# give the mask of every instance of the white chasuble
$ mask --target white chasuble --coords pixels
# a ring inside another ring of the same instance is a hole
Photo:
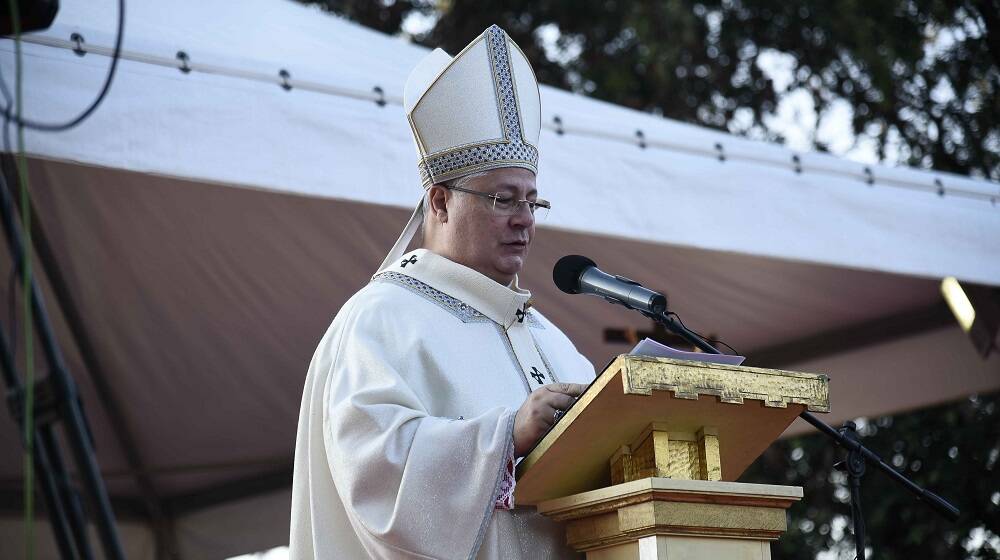
[[[563,527],[534,512],[534,508],[495,509],[502,486],[511,482],[507,466],[513,450],[512,432],[515,413],[531,390],[552,382],[590,383],[595,371],[564,334],[529,304],[530,293],[517,287],[506,287],[475,271],[420,248],[385,268],[343,306],[317,348],[307,375],[299,419],[293,481],[290,545],[292,559],[331,558],[441,558],[526,559],[579,557],[566,547]]]

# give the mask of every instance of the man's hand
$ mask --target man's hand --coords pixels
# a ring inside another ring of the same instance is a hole
[[[586,389],[586,385],[570,383],[556,383],[542,386],[532,392],[518,410],[515,417],[513,433],[515,452],[515,457],[522,457],[534,446],[541,437],[555,422],[554,415],[557,410],[566,410],[572,405],[576,398]]]

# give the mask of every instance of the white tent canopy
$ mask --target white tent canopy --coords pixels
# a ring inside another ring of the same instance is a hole
[[[227,2],[136,3],[129,12],[124,47],[126,58],[107,104],[90,120],[69,134],[30,134],[29,149],[38,155],[117,168],[326,197],[411,207],[420,193],[414,171],[416,155],[400,103],[404,78],[427,50],[288,2],[256,0],[242,3],[237,11]],[[946,174],[864,165],[817,153],[795,154],[785,149],[655,117],[543,86],[543,133],[539,181],[549,198],[559,202],[549,224],[561,229],[746,254],[938,278],[945,276],[986,283],[1000,283],[1000,261],[997,257],[999,185]],[[94,3],[66,2],[53,26],[26,45],[27,114],[56,120],[76,114],[98,90],[108,60],[102,56],[76,56],[69,37],[74,32],[84,36],[87,48],[107,53],[114,42],[115,1]],[[188,54],[191,74],[179,73],[178,51]],[[289,72],[290,92],[278,87],[282,68]],[[374,104],[376,86],[384,92],[385,107]],[[641,131],[647,148],[640,148],[636,131]],[[556,134],[555,118],[562,122],[563,135]],[[875,182],[867,184],[866,166]]]
[[[81,388],[132,557],[149,557],[155,547],[178,550],[184,558],[215,558],[281,544],[287,539],[287,488],[301,385],[311,350],[341,303],[372,274],[420,195],[415,152],[400,104],[403,82],[427,50],[286,0],[130,2],[120,68],[105,103],[83,125],[62,134],[27,132],[34,202],[53,257],[39,261],[57,331]],[[537,237],[525,278],[544,310],[598,366],[625,348],[604,340],[604,328],[649,328],[645,321],[595,299],[563,296],[547,281],[552,263],[564,253],[586,253],[606,269],[666,291],[688,325],[720,336],[759,364],[831,374],[833,412],[826,421],[901,411],[1000,388],[1000,359],[980,360],[942,305],[936,284],[945,276],[1000,286],[1000,186],[949,174],[858,164],[822,154],[800,153],[672,121],[544,87],[538,188],[555,206]],[[25,38],[25,113],[35,120],[62,121],[80,112],[100,89],[113,45],[117,2],[65,0],[52,28]],[[0,465],[0,556],[19,544],[19,458],[9,453]],[[166,524],[150,520],[141,500],[159,500],[168,516]],[[13,42],[1,41],[3,76],[13,76]],[[18,447],[12,423],[0,421],[0,446]],[[139,472],[151,481],[153,492],[139,490]],[[83,36],[82,56],[74,52],[73,32]],[[9,274],[9,259],[0,260],[0,274]]]

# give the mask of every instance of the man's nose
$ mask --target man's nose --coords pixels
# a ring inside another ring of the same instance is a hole
[[[511,225],[514,225],[522,227],[529,227],[534,224],[534,216],[530,208],[528,203],[519,203],[515,209],[515,213],[511,215],[510,220]]]

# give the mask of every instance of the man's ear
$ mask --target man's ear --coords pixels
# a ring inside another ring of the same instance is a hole
[[[447,222],[448,216],[447,202],[449,197],[449,190],[437,183],[429,188],[427,200],[429,205],[428,209],[429,217],[443,223]]]

